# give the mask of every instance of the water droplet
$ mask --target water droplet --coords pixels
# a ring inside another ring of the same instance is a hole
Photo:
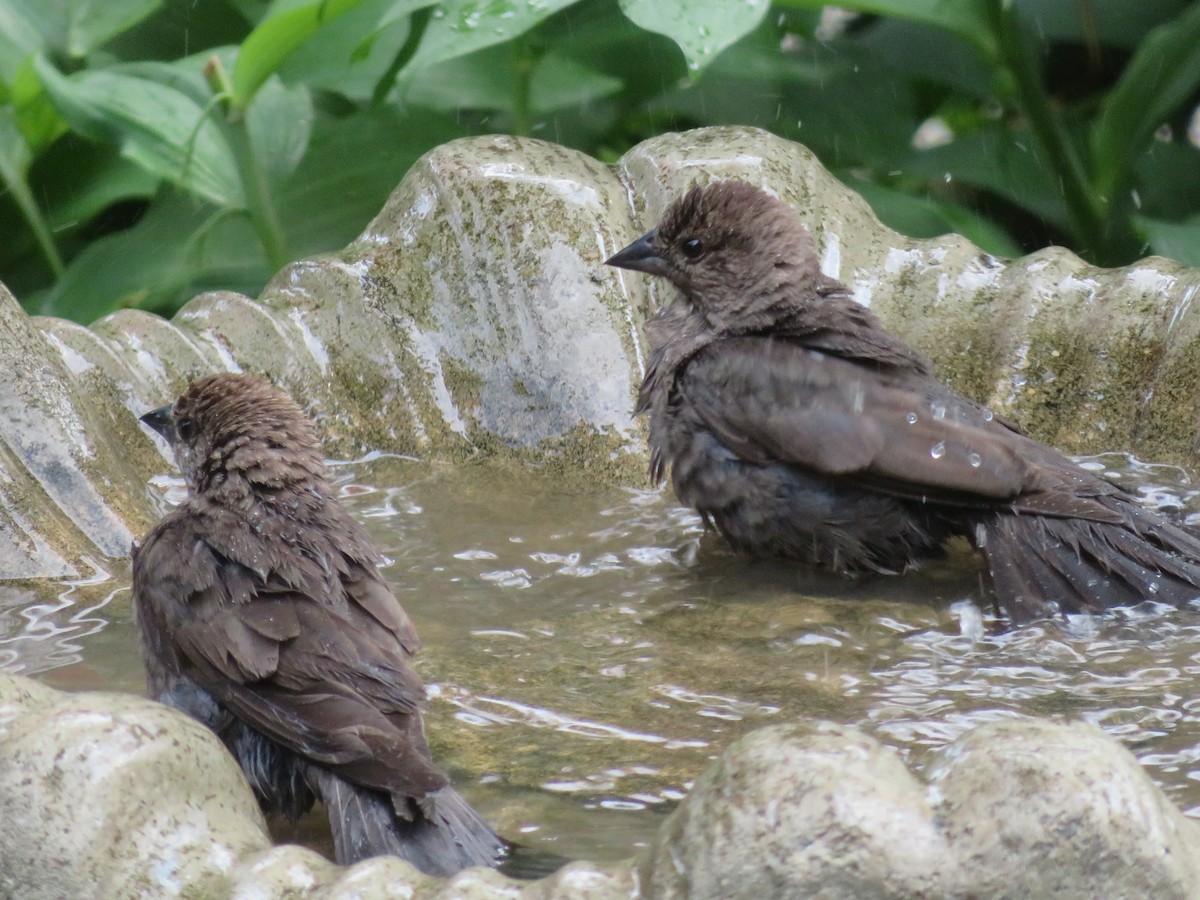
[[[944,442],[939,441],[931,447],[930,454],[933,459],[939,459],[943,457],[946,449]]]
[[[931,411],[934,419],[939,420],[944,419],[946,415],[946,408],[945,404],[938,402],[931,403]]]
[[[994,417],[994,413],[989,409],[985,408],[983,411],[983,415],[984,421],[992,421]]]
[[[918,421],[918,415],[914,412],[909,412],[906,417],[906,422],[911,425],[915,425]]]
[[[1155,594],[1159,591],[1159,586],[1157,581],[1152,581],[1147,585],[1147,589],[1150,594]]]
[[[982,462],[980,454],[972,451],[973,452],[968,453],[967,459],[970,466],[974,468],[980,467]]]

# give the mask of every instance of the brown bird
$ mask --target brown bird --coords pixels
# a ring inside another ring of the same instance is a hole
[[[937,552],[949,537],[963,535],[983,554],[999,605],[1016,623],[1055,612],[1093,610],[1152,599],[1181,606],[1200,597],[1200,536],[1144,508],[1126,493],[937,381],[926,358],[892,334],[836,280],[821,274],[811,240],[790,207],[747,183],[723,182],[692,189],[668,209],[658,227],[608,260],[608,264],[665,277],[679,292],[646,322],[651,353],[637,409],[650,414],[651,476],[658,482],[669,466],[675,493],[741,553],[792,557],[838,571],[897,571]]]
[[[338,863],[347,864],[379,854],[399,855],[429,874],[448,875],[471,865],[497,865],[507,846],[451,786],[431,759],[420,717],[426,689],[409,662],[419,643],[413,626],[376,567],[381,557],[367,534],[335,497],[312,423],[288,395],[261,378],[225,373],[196,380],[173,404],[143,415],[141,420],[167,439],[188,486],[188,499],[166,515],[133,551],[133,595],[151,695],[201,721],[217,732],[241,765],[265,812],[297,818],[320,799],[327,809]]]

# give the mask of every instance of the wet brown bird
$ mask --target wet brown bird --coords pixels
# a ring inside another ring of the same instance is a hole
[[[327,809],[339,864],[388,853],[405,858],[429,874],[448,875],[470,865],[496,865],[504,851],[504,843],[453,788],[432,761],[419,716],[426,689],[409,662],[419,643],[412,623],[376,568],[381,556],[366,533],[335,498],[313,425],[290,396],[260,378],[227,373],[196,380],[173,405],[149,412],[141,419],[168,440],[188,487],[187,499],[164,517],[133,552],[133,596],[152,696],[211,726],[239,761],[266,812],[298,817],[319,798]]]
[[[795,558],[840,571],[896,571],[936,552],[950,536],[963,535],[983,554],[1000,607],[1017,623],[1059,611],[1092,610],[1153,599],[1179,605],[1200,597],[1200,537],[1140,506],[1132,497],[935,380],[925,357],[882,328],[874,314],[851,299],[845,286],[821,273],[811,240],[789,206],[747,183],[723,182],[691,190],[667,210],[658,227],[608,260],[608,264],[666,278],[679,292],[646,322],[651,353],[637,408],[650,414],[651,475],[658,481],[669,466],[675,493],[741,552]]]

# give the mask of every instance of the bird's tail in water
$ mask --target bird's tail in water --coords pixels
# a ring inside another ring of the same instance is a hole
[[[977,521],[971,540],[986,558],[998,601],[1014,624],[1059,612],[1072,613],[1130,605],[1152,600],[1180,607],[1200,597],[1200,534],[1166,521],[1155,513],[1120,498],[1104,498],[1113,515],[1110,522],[1040,515],[994,514]]]
[[[327,771],[310,768],[314,789],[326,807],[333,835],[337,862],[346,865],[378,855],[390,854],[403,858],[428,875],[448,876],[470,866],[495,867],[506,855],[507,845],[463,798],[449,786],[421,800],[419,806],[411,803],[411,819],[397,814],[391,796],[383,792],[355,785]]]

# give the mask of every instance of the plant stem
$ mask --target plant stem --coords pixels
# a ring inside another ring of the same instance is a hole
[[[1025,32],[1013,5],[1005,0],[992,0],[989,7],[998,42],[999,64],[1036,137],[1060,181],[1069,218],[1084,255],[1101,264],[1122,261],[1122,239],[1108,227],[1105,216],[1105,205],[1092,189],[1084,165],[1061,120],[1049,102]]]
[[[394,86],[401,71],[415,55],[432,16],[433,6],[427,6],[413,12],[411,16],[408,36],[385,73],[376,84],[372,96],[372,106],[377,107],[384,103]]]
[[[240,121],[230,124],[227,131],[237,164],[249,214],[257,235],[262,243],[267,260],[272,269],[279,270],[291,260],[286,251],[282,227],[270,189],[269,178],[255,150],[244,117]]]
[[[4,179],[32,233],[55,279],[61,278],[65,272],[65,265],[55,243],[49,226],[37,205],[27,183],[24,178],[10,179],[6,176]]]
[[[543,54],[523,39],[517,42],[516,52],[514,97],[511,132],[520,136],[531,136],[532,130],[531,91],[533,73]]]

